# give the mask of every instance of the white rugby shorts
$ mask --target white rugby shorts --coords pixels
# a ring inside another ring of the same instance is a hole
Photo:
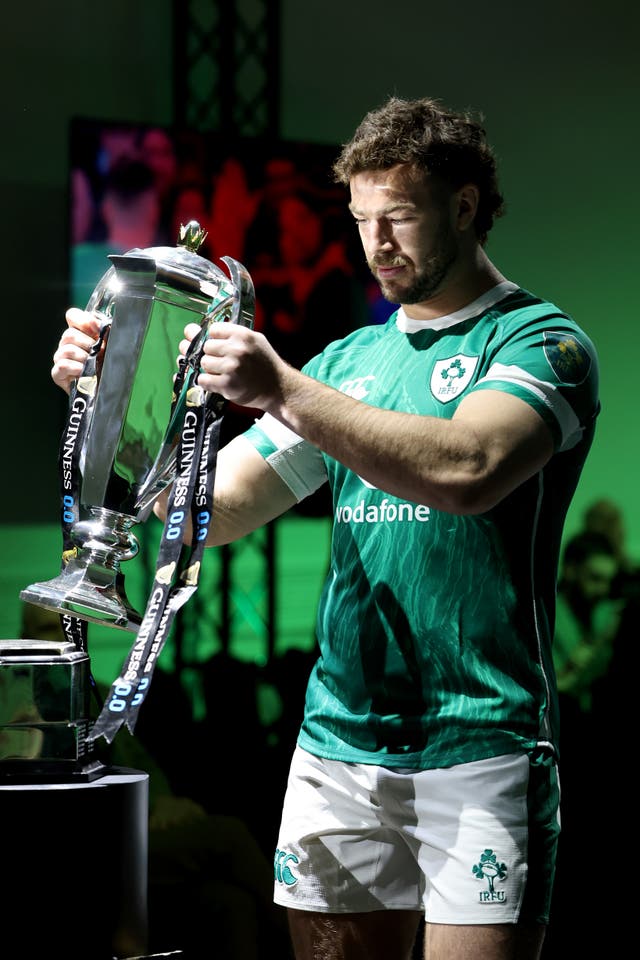
[[[333,913],[365,912],[384,909],[423,910],[427,922],[450,924],[516,923],[519,919],[548,923],[559,827],[559,786],[556,765],[548,756],[534,760],[523,754],[510,754],[433,770],[394,769],[323,759],[296,747],[292,761],[274,864],[276,903],[290,908]]]

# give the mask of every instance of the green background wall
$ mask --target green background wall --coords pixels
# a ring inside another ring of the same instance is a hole
[[[282,0],[282,136],[338,144],[347,138],[363,113],[391,93],[409,97],[433,94],[455,108],[481,109],[500,160],[509,214],[494,228],[488,251],[507,276],[570,311],[595,341],[601,358],[603,409],[595,445],[569,517],[568,533],[579,524],[584,506],[602,494],[614,498],[625,510],[631,553],[640,558],[640,510],[635,499],[639,461],[636,426],[639,336],[636,301],[639,133],[638,8],[618,0],[602,3],[539,2],[534,5],[463,0],[447,8],[419,0],[392,6],[382,0],[344,4],[328,0]],[[0,38],[0,83],[4,94],[0,159],[0,264],[3,373],[1,391],[4,449],[0,471],[0,635],[14,637],[19,621],[18,590],[27,583],[54,575],[57,564],[56,449],[64,415],[65,400],[49,379],[51,356],[63,325],[67,296],[67,207],[68,121],[73,115],[166,124],[173,118],[171,0],[113,0],[106,6],[71,0],[56,4],[35,0],[5,10]],[[310,556],[308,579],[297,583],[297,594],[312,608],[326,555],[321,545]]]

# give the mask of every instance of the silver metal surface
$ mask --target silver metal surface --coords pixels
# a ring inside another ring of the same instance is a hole
[[[88,655],[67,641],[19,639],[15,640],[0,640],[0,776],[16,775],[20,777],[78,773],[95,763],[90,759],[86,741],[90,716],[90,667]]]
[[[142,617],[127,600],[120,563],[135,556],[139,547],[131,527],[147,519],[157,496],[175,477],[175,448],[186,410],[186,383],[172,410],[174,377],[180,342],[186,323],[201,323],[201,340],[207,337],[211,323],[228,321],[252,327],[255,308],[254,286],[246,267],[229,257],[222,258],[229,275],[195,252],[204,235],[194,221],[181,231],[182,242],[175,248],[166,247],[132,250],[121,256],[110,256],[112,264],[95,288],[87,306],[108,328],[104,353],[95,378],[80,377],[70,398],[71,409],[93,399],[88,430],[80,455],[80,517],[70,532],[75,547],[58,577],[29,585],[19,594],[23,601],[93,622],[135,631]],[[215,408],[222,400],[210,394],[207,401]]]

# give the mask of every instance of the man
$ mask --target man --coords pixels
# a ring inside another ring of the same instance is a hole
[[[554,663],[560,693],[571,699],[581,712],[589,713],[592,705],[592,689],[594,682],[606,674],[613,651],[613,642],[620,624],[622,601],[612,597],[612,588],[618,569],[615,547],[609,538],[602,533],[585,530],[571,538],[564,547],[558,591],[554,643]]]
[[[584,833],[575,830],[579,815],[590,816],[593,812],[586,803],[586,790],[593,793],[593,785],[588,783],[590,760],[597,745],[605,743],[604,726],[608,711],[601,711],[599,701],[611,690],[617,697],[620,684],[612,685],[608,675],[619,634],[626,601],[611,594],[618,569],[615,547],[609,538],[601,533],[583,530],[568,540],[563,551],[558,587],[553,647],[553,657],[558,689],[563,766],[563,804],[565,811],[569,809],[568,800],[575,803],[570,829],[564,838],[566,847],[570,832],[582,843]]]
[[[260,333],[229,324],[214,324],[202,358],[200,385],[237,403],[260,409],[266,415],[220,452],[211,543],[231,541],[264,524],[328,481],[333,492],[334,522],[331,565],[317,615],[320,656],[309,681],[303,722],[291,769],[275,863],[276,901],[287,907],[296,958],[408,960],[424,911],[426,960],[531,960],[540,956],[552,885],[558,829],[558,788],[555,765],[556,694],[551,651],[557,560],[563,522],[593,436],[598,407],[596,354],[588,338],[563,312],[504,279],[483,250],[489,230],[502,209],[493,155],[477,120],[448,111],[435,101],[392,99],[366,117],[335,163],[336,179],[350,187],[351,207],[367,260],[386,298],[402,305],[385,326],[367,326],[330,345],[299,372],[283,361]],[[68,389],[96,332],[91,318],[72,310],[51,371],[55,382]],[[199,328],[188,326],[182,352]]]
[[[84,241],[73,245],[71,252],[72,303],[84,306],[88,301],[97,283],[110,266],[108,255],[116,253],[123,253],[135,247],[143,248],[157,245],[160,216],[160,208],[152,171],[144,162],[135,159],[123,157],[114,164],[107,175],[104,193],[100,206],[100,214],[106,230],[106,238],[100,242]]]
[[[629,677],[636,675],[625,657],[622,661],[622,677],[618,668],[621,646],[626,643],[622,626],[629,603],[612,592],[619,570],[616,547],[612,538],[599,531],[585,528],[568,540],[563,548],[558,588],[553,650],[559,697],[563,827],[560,849],[560,867],[554,893],[553,911],[557,916],[550,943],[570,947],[570,954],[594,955],[600,942],[604,945],[609,937],[606,921],[583,924],[583,907],[576,893],[593,867],[592,848],[585,840],[605,811],[612,809],[612,797],[616,798],[616,821],[607,832],[607,842],[614,842],[614,833],[618,828],[620,845],[627,841],[622,831],[628,820],[623,811],[626,793],[626,768],[622,758],[628,756],[629,745],[623,732],[633,729],[635,721],[629,714],[636,693],[631,693]],[[606,749],[609,773],[606,777],[594,776],[594,765]]]

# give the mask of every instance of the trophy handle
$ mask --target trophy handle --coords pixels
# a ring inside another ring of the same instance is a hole
[[[255,292],[252,279],[247,269],[238,261],[226,256],[221,258],[228,268],[234,287],[234,303],[231,320],[232,323],[238,323],[249,328],[253,327],[255,312]]]

